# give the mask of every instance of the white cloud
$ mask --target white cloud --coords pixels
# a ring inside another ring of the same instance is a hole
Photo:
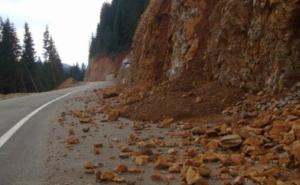
[[[34,37],[36,49],[41,56],[43,33],[47,24],[50,28],[50,32],[53,37],[62,60],[66,63],[72,64],[76,62],[87,62],[88,56],[88,50],[89,42],[92,32],[95,32],[96,27],[99,20],[100,11],[102,3],[107,1],[105,0],[91,0],[87,1],[83,0],[0,0],[0,16],[5,17],[3,18],[9,17],[16,25],[19,37],[21,40],[23,37],[23,25],[26,20],[29,24],[30,28]]]

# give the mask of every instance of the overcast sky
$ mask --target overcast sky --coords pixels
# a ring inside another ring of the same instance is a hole
[[[96,29],[97,24],[99,21],[100,9],[103,2],[111,2],[108,0],[0,0],[0,16],[5,19],[7,17],[14,23],[18,33],[19,39],[22,41],[24,33],[24,24],[27,20],[34,38],[35,46],[39,56],[41,57],[43,41],[43,34],[47,24],[52,35],[61,58],[64,63],[72,64],[76,62],[83,62],[87,63],[88,57],[88,49],[91,35]]]

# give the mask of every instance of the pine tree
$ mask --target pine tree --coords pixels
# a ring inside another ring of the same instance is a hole
[[[82,75],[81,79],[83,82],[84,79],[87,68],[87,67],[83,62],[81,66]]]
[[[44,50],[43,56],[44,58],[44,62],[48,62],[49,60],[49,51],[50,39],[50,35],[48,26],[47,26],[43,36],[44,36],[43,42],[44,44],[43,48]]]
[[[79,81],[83,80],[81,79],[82,77],[82,73],[79,67],[79,64],[77,63],[71,67],[70,70],[70,77],[74,78],[75,80]]]
[[[20,70],[19,66],[18,61],[20,54],[20,50],[19,41],[17,37],[16,31],[13,24],[8,19],[3,23],[2,24],[2,30],[1,34],[2,38],[0,45],[0,93],[8,93],[17,92],[21,89],[20,86],[21,86],[20,81]]]
[[[3,25],[3,21],[1,17],[0,18],[0,43],[2,40],[2,33]]]
[[[21,60],[22,74],[22,79],[25,86],[26,93],[27,92],[37,92],[38,90],[37,84],[36,81],[36,73],[37,67],[35,62],[36,58],[35,54],[34,45],[31,33],[29,30],[29,27],[27,23],[25,23],[25,27],[24,42]]]
[[[90,48],[90,59],[101,56],[114,55],[119,53],[130,48],[135,31],[139,20],[142,13],[143,13],[149,2],[149,0],[113,0],[111,4],[107,3],[104,3],[101,9],[100,19],[100,23],[98,24],[95,37],[92,37]]]
[[[52,79],[53,79],[54,87],[57,87],[63,80],[64,73],[63,68],[60,57],[56,49],[55,44],[51,36],[49,44],[49,61],[51,65]]]
[[[63,80],[65,75],[64,74],[63,68],[60,57],[56,49],[56,47],[54,41],[49,32],[49,30],[47,26],[44,35],[44,64],[45,80],[44,80],[46,84],[45,86],[47,90],[53,89],[54,88],[58,86]]]

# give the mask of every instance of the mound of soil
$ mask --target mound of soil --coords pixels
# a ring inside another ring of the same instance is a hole
[[[222,87],[216,83],[208,83],[203,85],[199,88],[191,91],[173,91],[172,93],[167,91],[166,86],[160,86],[156,88],[148,93],[149,95],[140,101],[128,105],[127,111],[123,114],[127,117],[137,120],[148,120],[157,121],[161,120],[165,118],[171,117],[178,120],[189,118],[201,117],[213,114],[217,114],[221,113],[224,109],[226,107],[233,104],[241,99],[243,93],[238,89],[230,88],[226,87]]]
[[[194,119],[208,117],[211,115],[217,115],[222,113],[225,108],[234,104],[242,99],[244,92],[239,89],[221,86],[215,82],[207,82],[201,86],[192,90],[182,89],[176,89],[172,88],[173,84],[167,83],[151,88],[145,85],[138,85],[132,88],[112,88],[118,91],[119,97],[108,98],[106,102],[106,107],[108,103],[114,110],[114,115],[116,110],[123,110],[119,113],[122,117],[126,117],[134,120],[149,121],[160,121],[166,118],[173,118],[176,120],[181,120],[193,118]],[[102,97],[105,90],[98,95]]]

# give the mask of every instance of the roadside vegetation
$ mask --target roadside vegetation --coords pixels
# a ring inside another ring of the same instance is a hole
[[[13,23],[9,19],[3,20],[0,17],[0,94],[17,93],[22,93],[48,91],[54,89],[60,85],[65,80],[72,77],[77,80],[83,80],[84,73],[86,68],[84,65],[80,66],[77,62],[74,66],[64,68],[58,52],[56,48],[55,43],[47,27],[44,34],[43,58],[37,57],[31,32],[28,24],[25,22],[24,31],[25,31],[24,35],[23,44],[21,45]]]

